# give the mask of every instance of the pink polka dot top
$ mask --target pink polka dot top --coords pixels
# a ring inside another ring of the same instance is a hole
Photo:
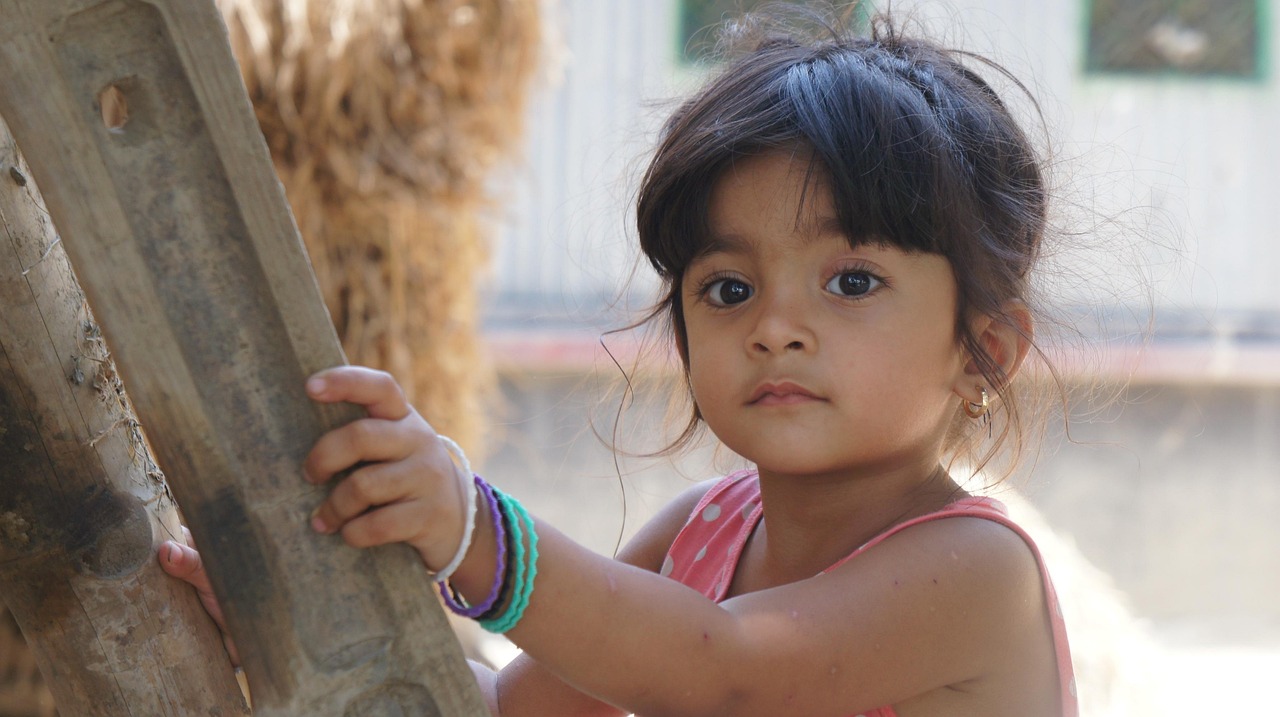
[[[724,600],[745,546],[763,512],[757,472],[752,469],[731,474],[722,479],[703,497],[674,541],[661,568],[661,574],[697,590],[716,602]],[[827,569],[831,571],[900,531],[923,522],[951,517],[979,517],[1002,524],[1019,535],[1031,549],[1039,565],[1050,615],[1059,671],[1063,717],[1078,717],[1076,689],[1066,631],[1055,591],[1037,547],[1027,533],[1009,518],[1003,505],[993,498],[971,497],[955,501],[937,512],[924,515],[891,527]],[[856,717],[896,717],[896,713],[890,705],[853,716]]]

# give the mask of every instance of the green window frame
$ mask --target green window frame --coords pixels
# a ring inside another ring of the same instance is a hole
[[[1086,0],[1084,65],[1086,73],[1100,75],[1166,76],[1196,78],[1261,79],[1265,74],[1269,0]]]
[[[678,4],[677,19],[677,53],[683,65],[696,67],[708,65],[715,60],[713,56],[718,36],[716,31],[727,19],[740,16],[769,5],[787,4],[820,8],[830,7],[833,3],[829,0],[726,0],[676,0]],[[835,3],[837,11],[851,10],[854,14],[852,20],[857,28],[865,27],[873,11],[873,3],[868,0],[846,0]]]

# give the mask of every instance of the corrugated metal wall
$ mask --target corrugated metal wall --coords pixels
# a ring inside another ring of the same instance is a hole
[[[1275,60],[1268,56],[1259,81],[1085,74],[1082,56],[1089,0],[894,0],[895,10],[925,24],[933,35],[955,45],[989,55],[1026,80],[1042,104],[1055,151],[1054,162],[1069,228],[1084,235],[1070,240],[1065,264],[1048,272],[1059,305],[1112,306],[1141,318],[1154,305],[1164,332],[1182,337],[1280,336],[1280,237],[1274,236],[1277,217],[1275,166],[1280,158]],[[557,0],[550,22],[562,33],[567,52],[534,106],[525,163],[500,180],[513,201],[498,209],[505,227],[494,257],[494,291],[490,293],[490,326],[609,323],[597,311],[620,292],[635,266],[629,209],[649,146],[679,84],[694,79],[677,61],[676,0]],[[1280,14],[1263,12],[1262,43],[1276,36]]]
[[[494,256],[494,290],[490,297],[490,325],[500,327],[536,325],[599,324],[601,307],[618,295],[635,261],[628,211],[643,163],[666,109],[656,103],[672,95],[675,70],[675,7],[671,2],[648,0],[556,0],[547,21],[564,42],[564,53],[550,58],[542,94],[532,104],[525,164],[499,180],[512,204],[499,208],[505,226]]]

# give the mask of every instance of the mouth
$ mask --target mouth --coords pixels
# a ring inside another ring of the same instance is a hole
[[[822,398],[800,385],[790,382],[770,383],[766,382],[757,387],[748,400],[748,405],[764,406],[773,405],[790,405],[823,400]]]

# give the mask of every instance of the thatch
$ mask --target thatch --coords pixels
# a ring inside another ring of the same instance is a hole
[[[480,351],[474,284],[486,259],[486,229],[479,212],[487,203],[485,176],[519,139],[526,93],[540,44],[539,0],[219,0],[251,98],[350,361],[392,371],[439,431],[455,436],[467,449],[477,449],[483,401],[494,381]]]

